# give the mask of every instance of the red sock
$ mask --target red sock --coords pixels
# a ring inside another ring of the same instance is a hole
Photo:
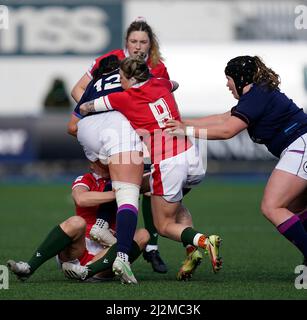
[[[206,249],[206,239],[207,239],[205,235],[203,235],[199,238],[198,243],[198,247],[200,247],[204,249]]]

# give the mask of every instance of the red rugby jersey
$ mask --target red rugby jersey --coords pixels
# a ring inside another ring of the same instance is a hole
[[[74,181],[72,185],[72,189],[78,186],[86,187],[90,191],[95,191],[102,192],[107,184],[112,182],[110,179],[103,179],[98,177],[91,173],[86,173],[85,175],[77,177],[75,181]],[[76,215],[80,216],[85,219],[87,225],[87,229],[86,236],[89,236],[89,231],[93,225],[96,221],[96,217],[99,206],[85,207],[80,207],[76,204]],[[115,229],[114,221],[115,219],[111,219],[111,223],[110,228]],[[112,214],[112,218],[116,215],[116,212],[109,212]]]
[[[172,82],[166,79],[158,78],[150,78],[148,81],[134,86],[122,92],[113,93],[99,98],[105,110],[111,110],[113,109],[121,112],[130,122],[133,127],[143,139],[151,155],[151,159],[152,163],[159,163],[161,160],[175,156],[187,150],[192,145],[187,137],[173,137],[165,132],[165,122],[169,119],[181,120],[179,111],[175,100],[171,92],[173,87]]]

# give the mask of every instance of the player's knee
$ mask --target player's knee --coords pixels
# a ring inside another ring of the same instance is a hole
[[[274,214],[276,207],[273,202],[266,199],[263,199],[261,203],[261,211],[264,216],[270,220],[271,220],[271,218]]]
[[[82,230],[86,228],[86,222],[82,217],[78,216],[75,216],[71,217],[71,218],[70,222],[73,228],[78,230]]]
[[[78,216],[74,216],[69,218],[61,224],[61,228],[62,228],[64,232],[70,235],[82,232],[84,232],[86,228],[86,222],[82,217]]]
[[[135,236],[134,237],[134,241],[136,241],[140,249],[143,249],[145,247],[148,242],[150,238],[149,232],[145,229],[144,228],[136,230]]]
[[[133,206],[138,209],[140,186],[135,184],[124,182],[118,181],[114,181],[112,182],[112,186],[115,190],[116,200],[119,208],[122,205],[129,204]]]

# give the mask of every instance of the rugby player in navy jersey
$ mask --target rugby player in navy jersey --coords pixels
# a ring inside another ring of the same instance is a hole
[[[307,252],[307,199],[305,195],[307,184],[307,114],[300,108],[279,89],[279,76],[271,69],[266,66],[258,56],[240,56],[230,60],[225,69],[227,81],[227,86],[232,93],[235,99],[239,100],[237,105],[227,112],[223,114],[214,115],[197,119],[188,119],[182,122],[170,119],[167,123],[169,133],[176,135],[186,135],[211,140],[228,139],[247,129],[252,142],[264,144],[273,155],[280,159],[272,173],[265,188],[261,205],[261,209],[264,215],[277,229],[281,234],[297,247],[304,257],[304,262],[306,266]]]
[[[68,124],[68,133],[75,136],[77,135],[77,123],[84,117],[80,114],[79,109],[80,105],[86,102],[110,93],[119,92],[123,90],[121,86],[119,72],[119,61],[117,55],[109,55],[107,58],[100,60],[98,68],[94,70],[93,75],[93,79],[89,83],[79,102],[77,104],[71,116],[71,118]]]

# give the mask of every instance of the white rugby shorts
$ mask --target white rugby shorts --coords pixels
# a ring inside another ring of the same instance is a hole
[[[295,175],[307,180],[307,133],[297,139],[288,146],[281,154],[280,159],[275,168]]]
[[[101,113],[85,117],[78,122],[78,130],[77,137],[79,142],[83,148],[86,156],[89,160],[94,162],[99,159],[102,162],[106,164],[109,157],[122,152],[135,151],[143,151],[141,140],[124,115],[116,111],[111,111],[109,112]]]
[[[188,150],[173,157],[163,160],[158,164],[152,164],[151,168],[150,185],[152,194],[162,196],[167,202],[179,202],[183,197],[183,188],[190,188],[200,183],[205,178],[205,169],[203,165],[202,158],[196,145],[192,145]]]

